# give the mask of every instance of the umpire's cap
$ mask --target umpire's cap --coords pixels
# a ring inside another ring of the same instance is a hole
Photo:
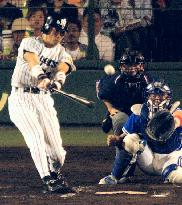
[[[136,50],[131,50],[127,51],[121,56],[120,61],[120,65],[125,65],[130,66],[138,64],[144,64],[145,62],[144,55],[143,57],[142,53]]]
[[[51,28],[55,28],[58,31],[63,35],[65,32],[66,30],[67,32],[67,21],[64,17],[64,19],[60,19],[56,17],[52,16],[48,16],[46,19],[46,20],[42,28],[42,32],[45,34],[48,34],[51,29]]]

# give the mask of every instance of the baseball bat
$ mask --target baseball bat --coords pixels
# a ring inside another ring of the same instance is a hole
[[[68,93],[64,91],[55,89],[53,87],[53,91],[55,91],[55,92],[60,94],[68,98],[69,99],[70,99],[76,102],[86,106],[89,108],[94,108],[94,102],[89,100],[85,98],[74,94]]]

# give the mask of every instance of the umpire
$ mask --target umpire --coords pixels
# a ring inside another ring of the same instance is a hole
[[[139,103],[143,103],[143,92],[145,88],[148,85],[149,81],[148,75],[144,74],[144,57],[139,51],[133,50],[129,50],[122,55],[120,59],[120,71],[122,72],[114,73],[113,75],[106,71],[106,75],[97,82],[97,95],[99,99],[103,102],[107,109],[107,113],[102,123],[102,128],[105,133],[108,133],[112,128],[115,135],[121,134],[122,130],[121,130],[124,123],[128,118],[131,113],[130,107],[134,104]]]

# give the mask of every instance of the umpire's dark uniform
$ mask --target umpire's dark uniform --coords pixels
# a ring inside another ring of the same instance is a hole
[[[109,112],[108,112],[106,117],[103,121],[102,125],[103,131],[107,133],[111,128],[112,126],[114,134],[118,135],[121,134],[121,130],[124,123],[127,119],[130,114],[131,114],[131,110],[130,109],[133,104],[142,103],[144,102],[144,90],[149,82],[149,79],[146,74],[138,74],[134,76],[129,76],[123,73],[117,73],[113,75],[107,75],[102,78],[98,81],[97,90],[97,95],[100,100],[109,102],[109,103],[113,105],[111,106],[121,111],[116,114],[112,116],[111,116]]]

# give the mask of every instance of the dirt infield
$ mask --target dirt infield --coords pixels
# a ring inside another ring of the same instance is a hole
[[[136,175],[132,182],[127,184],[107,186],[99,185],[98,184],[99,179],[108,174],[111,169],[112,160],[114,156],[114,149],[103,147],[66,147],[67,153],[66,161],[63,169],[63,173],[71,185],[77,189],[78,193],[74,195],[62,195],[58,194],[46,195],[41,193],[42,185],[39,177],[33,163],[28,148],[0,148],[0,205],[22,205],[20,204],[28,205],[59,205],[57,204],[66,205],[88,205],[92,204],[103,205],[149,205],[171,205],[175,204],[180,205],[182,204],[182,187],[176,185],[164,184],[161,181],[159,177],[146,176],[137,169]]]

